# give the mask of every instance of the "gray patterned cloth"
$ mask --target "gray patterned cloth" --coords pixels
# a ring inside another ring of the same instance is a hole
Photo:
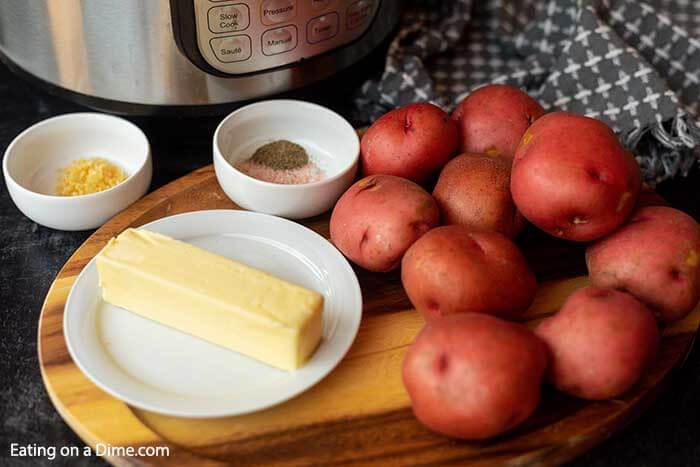
[[[636,155],[647,181],[653,183],[687,173],[700,154],[700,0],[493,0],[414,0],[408,3],[400,32],[390,46],[383,75],[378,79],[366,82],[356,100],[357,118],[368,122],[395,107],[418,101],[431,101],[449,111],[473,89],[488,83],[507,83],[519,86],[541,102],[546,109],[577,112],[606,121]]]

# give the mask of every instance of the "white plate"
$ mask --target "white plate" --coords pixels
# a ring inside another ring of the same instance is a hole
[[[305,366],[293,372],[286,372],[146,319],[120,308],[103,302],[98,284],[98,275],[94,258],[78,277],[67,299],[64,317],[64,332],[68,349],[77,366],[98,386],[110,394],[136,407],[150,411],[182,417],[213,417],[237,415],[264,409],[287,400],[308,389],[329,373],[348,351],[357,333],[362,313],[362,299],[358,281],[348,262],[326,239],[301,225],[276,217],[244,211],[214,210],[188,213],[160,219],[143,227],[242,262],[323,294],[325,299],[322,343]]]

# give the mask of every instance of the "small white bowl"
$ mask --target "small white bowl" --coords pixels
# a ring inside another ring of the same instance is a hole
[[[355,130],[344,118],[327,108],[307,102],[292,100],[268,100],[242,107],[226,117],[217,128],[213,140],[213,160],[217,178],[225,193],[237,204],[246,209],[293,219],[299,219],[318,215],[330,209],[340,196],[349,186],[356,175],[360,149],[359,139]],[[232,165],[251,157],[257,148],[272,141],[285,139],[303,146],[311,158],[326,174],[322,180],[310,183],[289,185],[260,181],[241,172]]]
[[[121,118],[97,113],[72,113],[48,119],[29,127],[14,139],[7,149],[3,161],[3,171],[9,194],[16,205],[27,217],[40,224],[54,229],[71,231],[97,228],[145,194],[150,184],[152,173],[151,151],[147,138],[137,126]],[[76,159],[94,157],[103,158],[115,164],[127,173],[128,178],[118,185],[102,192],[76,196],[59,196],[54,194],[60,170]]]

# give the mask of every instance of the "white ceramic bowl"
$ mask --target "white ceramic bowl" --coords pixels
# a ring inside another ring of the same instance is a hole
[[[150,148],[147,138],[137,126],[121,118],[97,113],[72,113],[48,119],[30,127],[15,138],[6,150],[3,162],[3,172],[10,196],[19,209],[28,217],[38,223],[51,228],[71,231],[97,228],[145,194],[150,184],[152,173],[152,165]],[[76,159],[93,157],[103,158],[121,167],[128,175],[127,180],[105,191],[81,196],[56,196],[54,192],[59,171]]]
[[[354,129],[344,118],[327,108],[307,102],[292,100],[269,100],[252,104],[238,109],[225,118],[218,127],[214,135],[213,146],[213,160],[217,178],[224,192],[238,205],[249,210],[295,219],[308,218],[329,210],[351,183],[356,175],[360,149],[359,139]],[[319,182],[291,185],[278,184],[261,181],[251,177],[234,168],[233,164],[251,157],[257,148],[271,141],[285,139],[301,145],[308,152],[310,157],[326,174]]]

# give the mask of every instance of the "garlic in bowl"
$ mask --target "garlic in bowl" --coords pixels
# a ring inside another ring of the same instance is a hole
[[[293,219],[312,217],[330,209],[340,196],[350,185],[356,175],[360,150],[359,139],[353,127],[341,116],[329,109],[312,103],[294,100],[268,100],[245,106],[233,112],[222,121],[214,134],[213,157],[216,176],[224,192],[237,204],[246,209]],[[260,156],[260,150],[267,153]]]
[[[97,228],[119,212],[143,196],[147,191],[151,181],[152,169],[150,146],[146,137],[138,127],[122,118],[96,113],[73,113],[47,119],[32,126],[17,136],[7,148],[3,161],[3,171],[9,194],[20,211],[35,222],[54,229],[71,231]]]

